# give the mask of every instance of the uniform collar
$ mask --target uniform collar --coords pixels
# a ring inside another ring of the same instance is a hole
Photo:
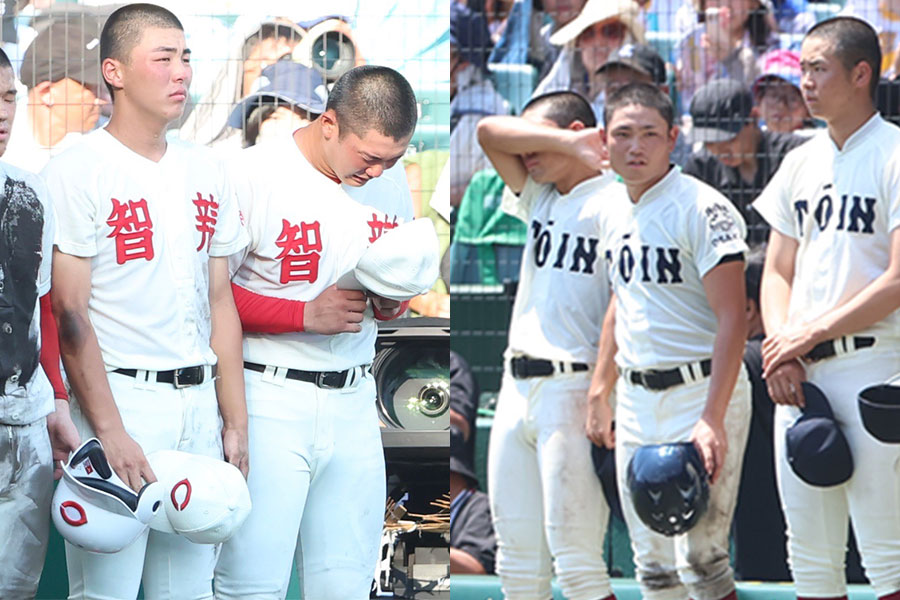
[[[675,165],[670,163],[668,173],[660,180],[642,194],[637,203],[632,205],[637,208],[647,205],[656,199],[668,194],[677,184],[680,174],[680,168]]]
[[[839,149],[831,137],[826,129],[824,134],[827,138],[830,145],[836,154],[844,154],[853,150],[864,143],[868,134],[878,128],[882,120],[880,114],[876,111],[873,116],[862,125],[848,137],[844,144],[843,149]]]
[[[552,187],[561,200],[578,195],[585,188],[592,187],[598,185],[604,178],[608,177],[608,173],[598,173],[598,174],[582,181],[575,185],[568,193],[564,194],[559,192],[555,185]]]

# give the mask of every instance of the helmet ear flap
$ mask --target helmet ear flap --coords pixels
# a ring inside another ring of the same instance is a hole
[[[643,522],[652,530],[667,536],[674,536],[690,530],[702,517],[708,508],[709,498],[708,475],[697,450],[691,442],[642,446],[634,454],[629,462],[627,476],[629,492],[636,512]]]

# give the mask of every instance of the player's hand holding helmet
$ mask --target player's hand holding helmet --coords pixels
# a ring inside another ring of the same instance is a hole
[[[154,530],[182,535],[195,543],[214,544],[226,541],[237,531],[249,514],[251,507],[249,491],[243,476],[235,466],[216,458],[179,451],[162,450],[148,454],[147,459],[163,488],[165,510],[159,512],[150,524]]]
[[[137,493],[130,489],[115,473],[110,467],[101,444],[96,438],[90,438],[71,454],[63,468],[63,475],[55,491],[51,505],[52,520],[57,529],[68,542],[89,551],[107,553],[118,552],[130,544],[144,532],[155,515],[162,512],[163,487],[156,482],[147,484]]]
[[[692,528],[707,511],[709,500],[708,476],[698,451],[691,441],[658,445],[646,445],[637,449],[628,465],[627,480],[632,502],[639,517],[650,529],[667,536],[681,534]]]

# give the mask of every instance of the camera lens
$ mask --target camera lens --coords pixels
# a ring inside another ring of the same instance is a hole
[[[351,39],[338,31],[328,31],[314,42],[312,50],[312,59],[326,78],[336,78],[354,65],[355,49]]]
[[[449,396],[446,385],[439,383],[432,383],[421,388],[418,395],[420,401],[419,406],[420,412],[424,415],[430,417],[437,417],[445,413],[449,407]]]

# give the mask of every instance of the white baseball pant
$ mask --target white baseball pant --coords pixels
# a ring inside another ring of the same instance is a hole
[[[563,594],[570,600],[599,600],[612,594],[603,552],[603,543],[609,517],[609,510],[591,460],[591,444],[584,432],[588,391],[592,374],[588,371],[516,380],[507,371],[504,376],[491,432],[488,457],[488,485],[492,515],[498,544],[497,568],[507,600],[546,600],[551,598],[551,560],[555,560],[555,571]]]
[[[377,563],[386,499],[385,465],[375,399],[375,382],[368,372],[358,384],[340,390],[322,389],[312,384],[245,369],[251,464],[248,484],[254,509],[239,531],[224,544],[215,570],[215,589],[218,600],[284,599],[287,591],[293,557],[296,562],[304,598],[315,600],[360,600],[368,598]]]
[[[716,485],[711,485],[708,511],[689,532],[669,538],[650,529],[636,515],[627,484],[628,463],[637,448],[643,445],[688,441],[693,428],[699,420],[707,400],[709,377],[660,391],[653,391],[631,383],[621,376],[617,385],[616,429],[616,468],[621,502],[633,549],[637,577],[645,600],[720,600],[734,590],[734,581],[729,559],[729,534],[736,502],[751,413],[751,391],[746,371],[742,366],[725,418],[725,428],[728,446],[724,465]]]
[[[117,554],[103,554],[88,552],[66,542],[66,556],[69,582],[69,599],[124,600],[136,597],[142,581],[145,597],[153,599],[187,600],[212,598],[212,581],[216,546],[195,544],[181,536],[149,530]],[[200,385],[177,389],[172,384],[155,382],[155,372],[139,371],[136,377],[109,372],[108,380],[126,431],[141,447],[145,455],[160,449],[180,450],[222,459],[221,423],[213,379],[208,378]],[[83,440],[95,435],[74,397],[71,402],[72,418]]]
[[[47,548],[51,499],[53,488],[51,447],[44,417],[28,425],[0,425],[0,541],[0,598],[33,598],[37,590]]]
[[[849,516],[852,522],[866,575],[879,597],[900,590],[900,446],[879,442],[867,432],[862,424],[857,402],[857,394],[866,387],[886,381],[900,372],[900,341],[879,338],[875,346],[847,353],[806,365],[807,379],[823,391],[850,446],[854,464],[853,476],[843,484],[828,488],[811,487],[797,477],[786,461],[785,432],[801,413],[797,407],[777,406],[774,427],[777,481],[788,526],[789,561],[798,596],[813,597],[834,597],[846,594],[844,566],[846,552]]]

